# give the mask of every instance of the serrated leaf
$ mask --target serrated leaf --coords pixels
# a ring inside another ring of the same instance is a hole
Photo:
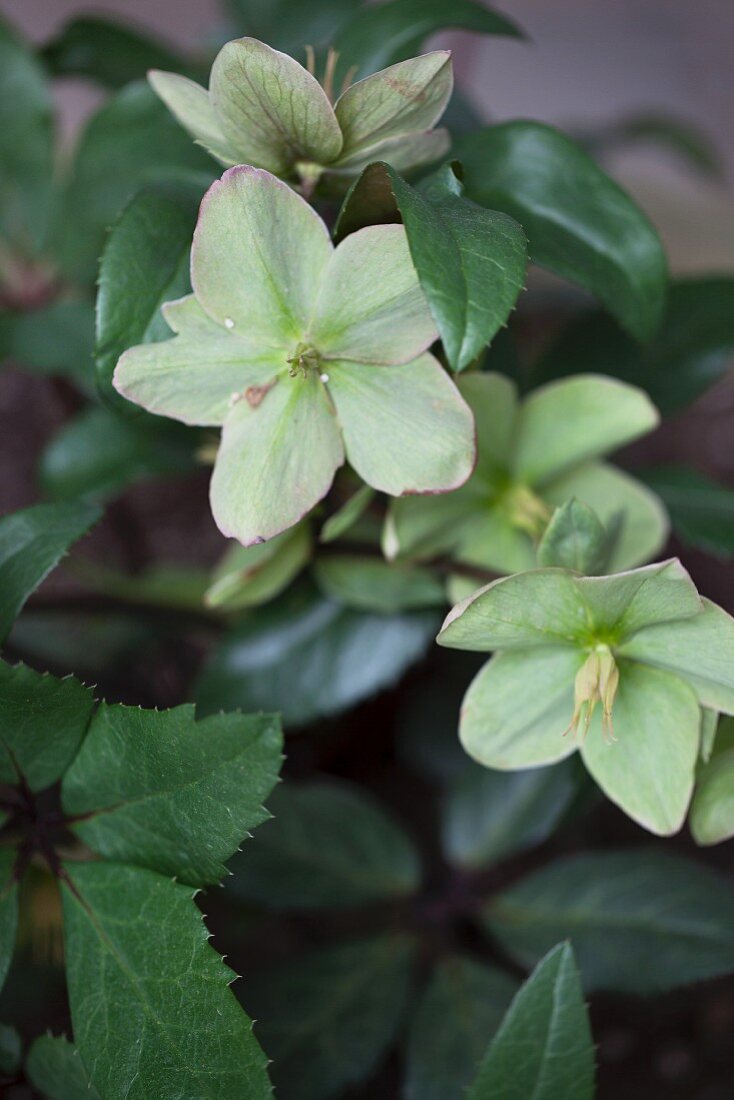
[[[339,54],[340,70],[345,72],[357,65],[357,74],[361,76],[418,53],[424,40],[434,33],[445,28],[459,28],[483,34],[522,37],[522,33],[515,24],[501,15],[472,0],[390,0],[373,8],[361,8],[337,35],[333,44]]]
[[[257,844],[248,845],[229,865],[234,877],[226,883],[230,895],[277,910],[337,908],[407,895],[419,887],[421,865],[411,841],[389,815],[357,787],[332,781],[321,781],[303,785],[284,784],[275,791],[267,806],[274,816],[258,833]]]
[[[354,611],[322,597],[305,588],[299,588],[243,620],[225,638],[212,655],[195,685],[194,696],[201,712],[210,713],[221,709],[270,710],[280,711],[285,727],[293,727],[342,711],[395,682],[428,648],[436,623],[436,614],[426,610],[387,616]]]
[[[503,972],[460,956],[452,956],[440,962],[418,1005],[408,1040],[405,1092],[405,1100],[465,1100],[467,1088],[472,1081],[487,1044],[500,1024],[516,988],[516,982]]]
[[[0,782],[17,785],[22,779],[32,791],[42,790],[58,780],[72,761],[86,733],[94,704],[92,692],[71,676],[61,680],[46,674],[41,674],[21,664],[13,666],[0,661]]]
[[[26,1072],[32,1084],[49,1100],[101,1100],[100,1094],[92,1084],[86,1069],[78,1052],[66,1038],[44,1035],[33,1042],[26,1064]]]
[[[100,517],[100,511],[91,504],[76,502],[43,504],[5,515],[0,520],[0,642],[5,638],[12,624],[30,595],[59,562],[71,545],[79,539]]]
[[[66,813],[82,817],[72,825],[76,835],[101,855],[158,871],[195,886],[219,881],[226,871],[222,863],[232,855],[249,831],[268,817],[262,805],[277,780],[282,743],[278,719],[264,715],[221,714],[197,723],[193,706],[186,705],[162,712],[102,704],[96,713],[80,751],[62,782],[62,801]]]
[[[531,260],[592,291],[633,337],[642,340],[652,337],[660,325],[667,286],[666,256],[654,227],[630,197],[573,141],[548,125],[526,121],[514,121],[490,127],[464,140],[456,152],[465,169],[468,196],[485,206],[508,213],[522,225],[528,235]]]
[[[234,976],[211,947],[191,889],[150,871],[110,862],[66,865],[63,892],[65,948],[68,988],[75,1042],[92,1081],[105,1100],[178,1100],[181,1096],[231,1100],[264,1100],[272,1095],[267,1076],[266,1060],[252,1033],[252,1027],[229,988]]]
[[[341,1094],[347,1085],[361,1081],[379,1062],[395,1034],[406,1008],[414,944],[407,936],[385,935],[371,939],[347,943],[304,954],[264,974],[251,977],[243,994],[245,1005],[257,1020],[257,1034],[269,1056],[274,1059],[273,1078],[281,1100],[328,1100]]]
[[[442,836],[444,850],[448,861],[470,869],[483,868],[510,855],[541,843],[551,835],[577,792],[576,771],[571,763],[562,763],[552,767],[512,772],[500,772],[473,766],[449,790],[443,805]]]
[[[174,69],[180,72],[187,69],[186,60],[151,35],[142,33],[112,19],[95,16],[81,16],[66,23],[57,35],[43,49],[44,60],[54,75],[86,77],[108,88],[118,89],[132,81],[144,78],[149,69]]]
[[[734,556],[734,490],[699,473],[695,470],[684,466],[665,466],[638,471],[638,476],[660,496],[669,511],[675,532],[684,543],[719,557],[728,559]]]
[[[313,575],[324,594],[348,607],[387,615],[398,611],[446,605],[443,581],[428,568],[387,562],[375,557],[352,554],[321,555],[314,563]]]
[[[536,1100],[592,1100],[594,1095],[595,1057],[588,1016],[571,945],[564,943],[549,952],[517,994],[479,1069],[477,1077],[466,1100],[526,1100],[529,1096]]]
[[[0,990],[5,982],[15,948],[18,925],[18,887],[12,876],[16,853],[12,850],[5,849],[0,851]]]
[[[376,163],[366,168],[350,190],[339,217],[337,232],[342,236],[363,226],[402,218],[413,260],[452,368],[460,371],[472,363],[505,322],[525,282],[526,242],[522,227],[505,214],[483,208],[465,198],[453,167],[446,165],[415,189],[387,164]]]
[[[533,964],[558,938],[570,937],[587,990],[602,988],[642,994],[654,993],[680,985],[730,972],[734,967],[734,933],[730,919],[734,898],[734,888],[715,872],[681,857],[649,851],[600,852],[562,858],[527,877],[491,901],[485,909],[486,927],[520,963]]]

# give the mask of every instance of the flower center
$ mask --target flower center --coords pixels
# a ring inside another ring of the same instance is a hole
[[[565,737],[570,731],[574,737],[582,729],[582,740],[587,735],[594,710],[599,701],[602,706],[602,731],[605,741],[614,741],[612,721],[612,709],[619,682],[619,671],[613,655],[608,645],[600,643],[592,650],[575,678],[574,711],[570,724],[564,732]]]
[[[310,371],[320,371],[321,359],[319,354],[313,346],[302,342],[298,344],[292,355],[286,360],[290,366],[289,373],[290,377],[298,377],[307,378]]]

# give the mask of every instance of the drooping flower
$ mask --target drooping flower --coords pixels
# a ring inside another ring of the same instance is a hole
[[[586,577],[559,569],[535,570],[496,580],[451,610],[437,641],[451,648],[496,652],[471,683],[461,710],[460,737],[467,752],[485,766],[505,771],[556,763],[577,750],[600,788],[633,819],[656,834],[670,834],[681,828],[692,793],[703,724],[710,710],[734,714],[734,619],[700,595],[677,559],[610,576]]]
[[[652,559],[664,543],[668,529],[667,517],[656,495],[628,475],[598,458],[649,431],[658,424],[658,414],[643,391],[614,379],[593,375],[580,375],[538,388],[520,404],[514,384],[508,378],[490,372],[461,375],[456,383],[476,415],[478,460],[474,475],[459,491],[436,502],[408,498],[391,503],[382,542],[389,558],[422,558],[450,552],[455,561],[505,574],[534,568],[536,561],[536,544],[555,508],[574,496],[592,508],[606,525],[620,518],[619,536],[611,556],[609,571],[627,569]]]
[[[148,75],[153,88],[188,132],[225,167],[244,163],[265,169],[285,179],[314,182],[326,171],[331,177],[355,177],[370,161],[387,160],[401,173],[442,158],[450,144],[446,129],[433,130],[452,93],[453,77],[449,52],[438,51],[397,63],[346,88],[332,106],[333,64],[328,67],[324,88],[310,71],[288,56],[253,38],[241,38],[225,44],[213,63],[208,91],[187,77],[155,70]]]
[[[474,427],[471,412],[448,375],[426,350],[438,335],[411,260],[404,228],[398,225],[371,226],[354,233],[334,248],[324,223],[300,196],[267,172],[242,165],[226,172],[205,195],[192,245],[191,268],[193,294],[163,307],[164,316],[176,335],[172,340],[130,348],[119,360],[113,380],[118,392],[150,411],[196,425],[224,426],[211,484],[211,509],[222,532],[248,545],[271,538],[297,522],[325,495],[345,457],[366,483],[389,494],[445,492],[464,483],[474,462]]]

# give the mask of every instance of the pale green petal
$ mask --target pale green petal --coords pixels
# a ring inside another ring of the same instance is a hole
[[[645,486],[619,469],[602,462],[591,462],[576,468],[547,484],[543,490],[543,498],[556,507],[574,496],[594,510],[605,525],[619,513],[624,515],[623,525],[607,571],[613,572],[632,568],[654,559],[667,540],[669,528],[668,517],[660,498]]]
[[[457,379],[457,385],[473,411],[476,423],[478,455],[477,462],[477,474],[493,481],[498,472],[508,473],[511,465],[518,410],[517,387],[508,377],[492,372],[471,372],[460,374]]]
[[[344,460],[342,441],[333,411],[322,384],[312,373],[307,379],[282,376],[256,407],[242,400],[231,411],[225,422],[211,484],[210,499],[214,519],[223,534],[250,545],[273,537],[297,522],[324,496],[330,487],[336,470]]]
[[[590,610],[595,626],[610,634],[613,642],[618,644],[641,628],[654,623],[675,622],[700,614],[702,607],[701,599],[688,573],[677,559],[670,560],[611,576],[580,578],[577,583]]]
[[[337,101],[335,111],[343,136],[344,143],[340,159],[362,151],[385,139],[397,137],[416,130],[427,130],[434,126],[445,110],[453,88],[453,75],[450,52],[446,51],[435,51],[408,60],[402,61],[355,83]]]
[[[153,413],[168,416],[192,425],[219,425],[223,423],[233,400],[247,399],[247,391],[254,387],[254,395],[283,368],[283,357],[232,332],[210,319],[192,295],[163,306],[163,313],[169,326],[178,334],[172,339],[133,347],[124,353],[118,362],[113,379],[114,387],[126,398]]]
[[[444,158],[451,146],[450,133],[444,127],[432,130],[411,132],[397,137],[388,138],[369,148],[345,157],[327,168],[327,176],[337,180],[341,177],[351,178],[361,172],[364,167],[377,161],[386,162],[400,173],[406,174],[410,171],[432,164]]]
[[[437,330],[412,262],[404,227],[400,225],[381,225],[366,227],[348,236],[337,248],[323,274],[310,333],[314,344],[322,355],[329,359],[345,359],[374,364],[404,364],[414,359],[429,347],[437,337]]]
[[[211,71],[210,96],[221,130],[235,151],[240,162],[264,168],[277,174],[289,173],[295,163],[302,160],[325,164],[337,157],[342,147],[342,136],[335,114],[323,89],[310,73],[290,57],[252,38],[242,38],[227,43],[217,55]]]
[[[214,320],[270,347],[287,348],[290,355],[306,329],[314,304],[320,278],[334,250],[326,227],[312,208],[292,189],[267,172],[243,165],[227,170],[219,181],[214,182],[204,197],[192,245],[191,272],[193,289],[201,305]]]
[[[154,70],[148,72],[148,79],[155,92],[166,105],[177,120],[192,137],[226,167],[236,164],[239,159],[224,135],[214,112],[208,91],[196,82],[179,74]]]
[[[690,827],[693,838],[700,845],[712,845],[734,837],[734,749],[730,749],[714,756],[701,770],[691,808]]]
[[[468,754],[484,766],[504,770],[521,769],[558,762],[575,751],[578,745],[570,733],[563,735],[570,723],[574,704],[574,678],[585,657],[579,650],[553,647],[540,650],[497,654],[478,673],[465,696],[460,717],[460,739]]]
[[[222,607],[229,611],[260,605],[272,599],[287,587],[309,560],[311,552],[311,537],[308,522],[303,522],[266,542],[246,547],[236,543],[231,546],[215,571],[212,583],[205,595],[205,603],[211,607]]]
[[[590,728],[581,746],[581,754],[588,770],[607,796],[638,824],[658,835],[670,835],[678,831],[684,822],[693,789],[700,736],[700,709],[694,693],[684,681],[669,673],[625,662],[620,665],[620,681],[613,707],[614,742],[605,741],[602,733],[600,707],[594,714]]]
[[[579,376],[551,383],[536,390],[525,401],[520,412],[517,444],[514,461],[514,472],[518,478],[532,485],[541,485],[586,459],[610,452],[653,429],[659,423],[659,415],[647,396],[642,390],[608,377],[592,375]]]
[[[502,508],[485,504],[481,514],[477,514],[462,529],[456,555],[456,560],[501,574],[517,573],[536,568],[537,558],[535,548],[529,536],[512,524]]]
[[[353,363],[328,363],[329,388],[343,432],[348,461],[360,477],[374,488],[390,494],[446,492],[461,485],[470,475],[474,460],[474,427],[471,413],[449,376],[430,354],[426,354],[404,366],[386,367]]]
[[[382,546],[385,555],[390,561],[408,557],[419,558],[431,557],[451,550],[456,546],[467,523],[472,521],[479,505],[472,479],[456,491],[429,497],[408,496],[390,500],[383,533]]]
[[[437,640],[446,647],[482,651],[501,649],[527,649],[531,647],[557,647],[565,644],[574,646],[588,634],[591,624],[589,611],[573,574],[562,570],[540,569],[499,579],[486,586],[468,600],[458,605],[448,614]]]
[[[653,625],[640,630],[619,647],[619,653],[640,662],[677,673],[691,685],[702,705],[730,714],[734,714],[734,619],[718,606],[704,598],[702,614],[677,622]]]

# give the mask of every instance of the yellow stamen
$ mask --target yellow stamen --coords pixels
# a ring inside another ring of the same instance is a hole
[[[599,701],[602,706],[602,731],[605,742],[616,741],[613,732],[612,713],[614,701],[619,683],[619,671],[611,651],[607,645],[599,645],[592,651],[575,677],[574,708],[572,719],[563,736],[570,734],[575,737],[581,728],[581,739],[585,739],[588,732],[595,707]]]

